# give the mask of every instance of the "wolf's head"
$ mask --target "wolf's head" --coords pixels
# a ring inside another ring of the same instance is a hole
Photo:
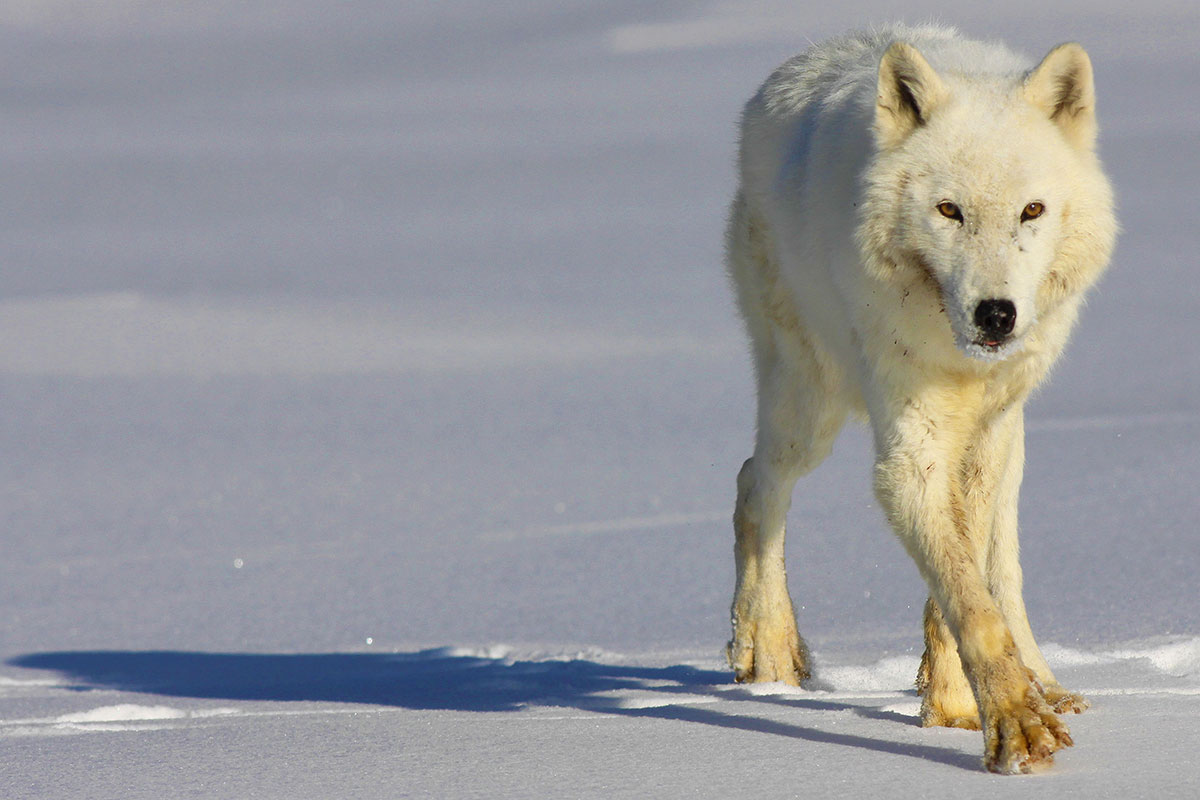
[[[859,232],[864,246],[885,249],[884,261],[922,270],[937,288],[958,348],[970,357],[998,361],[1021,349],[1039,318],[1069,295],[1079,293],[1106,263],[1112,240],[1111,194],[1094,153],[1096,130],[1093,76],[1089,57],[1077,43],[1055,47],[1035,69],[1007,80],[972,74],[968,68],[936,71],[915,47],[897,42],[886,51],[880,62],[874,125],[877,154],[868,176],[868,201],[871,217]],[[1074,264],[1088,247],[1102,251],[1085,256],[1094,266]]]

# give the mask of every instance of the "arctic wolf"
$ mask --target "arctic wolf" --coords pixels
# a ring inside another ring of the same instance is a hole
[[[1064,347],[1085,290],[1107,265],[1116,233],[1111,190],[1097,158],[1093,78],[1089,58],[1078,44],[1056,46],[1036,67],[1000,45],[970,41],[943,27],[891,27],[818,45],[778,68],[745,108],[741,130],[740,181],[727,232],[727,260],[753,348],[758,395],[756,444],[740,473],[735,516],[737,581],[728,656],[738,680],[798,683],[810,674],[805,646],[798,634],[784,571],[784,528],[794,482],[825,458],[849,411],[870,418],[876,452],[874,488],[888,519],[929,587],[924,622],[926,648],[918,676],[923,724],[983,729],[985,767],[1001,773],[1027,772],[1073,741],[1055,712],[1082,711],[1088,703],[1059,685],[1034,641],[1024,607],[1017,537],[1017,501],[1023,466],[1023,403]]]

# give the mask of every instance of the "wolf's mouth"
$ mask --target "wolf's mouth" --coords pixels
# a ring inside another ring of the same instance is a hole
[[[1021,338],[1010,336],[999,340],[983,336],[978,336],[974,338],[958,338],[957,342],[960,350],[969,357],[987,362],[997,362],[1007,359],[1022,348]]]

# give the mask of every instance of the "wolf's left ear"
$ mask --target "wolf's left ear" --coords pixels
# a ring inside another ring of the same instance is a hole
[[[1095,96],[1093,72],[1090,60],[1084,49],[1077,43],[1065,43],[1054,48],[1026,77],[1024,84],[1024,95],[1029,102],[1041,109],[1057,125],[1068,140],[1079,149],[1093,149],[1096,139]]]

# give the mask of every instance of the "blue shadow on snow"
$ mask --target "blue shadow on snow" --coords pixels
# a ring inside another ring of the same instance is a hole
[[[389,654],[260,654],[169,651],[68,651],[27,654],[7,661],[10,666],[55,671],[67,677],[78,691],[105,689],[178,697],[251,701],[296,701],[370,704],[414,709],[489,712],[514,711],[530,705],[564,707],[609,714],[702,724],[913,757],[971,771],[980,771],[980,757],[958,749],[847,734],[766,718],[747,707],[744,714],[717,709],[738,708],[741,703],[769,703],[809,711],[848,711],[863,717],[909,725],[916,721],[875,707],[813,695],[760,695],[728,686],[730,674],[680,665],[661,667],[613,665],[583,660],[525,661],[469,655],[448,648]],[[615,694],[624,691],[653,692],[653,702],[627,705]],[[697,694],[721,700],[717,707],[695,702]]]
[[[168,651],[70,651],[29,654],[9,660],[9,665],[60,672],[81,689],[101,688],[178,697],[256,701],[306,701],[368,704],[409,708],[473,711],[512,711],[530,704],[575,706],[598,694],[616,690],[645,688],[645,682],[669,681],[680,686],[699,686],[728,682],[727,674],[681,666],[659,668],[606,665],[583,660],[523,661],[465,655],[450,649],[433,649],[408,654],[257,654]]]

